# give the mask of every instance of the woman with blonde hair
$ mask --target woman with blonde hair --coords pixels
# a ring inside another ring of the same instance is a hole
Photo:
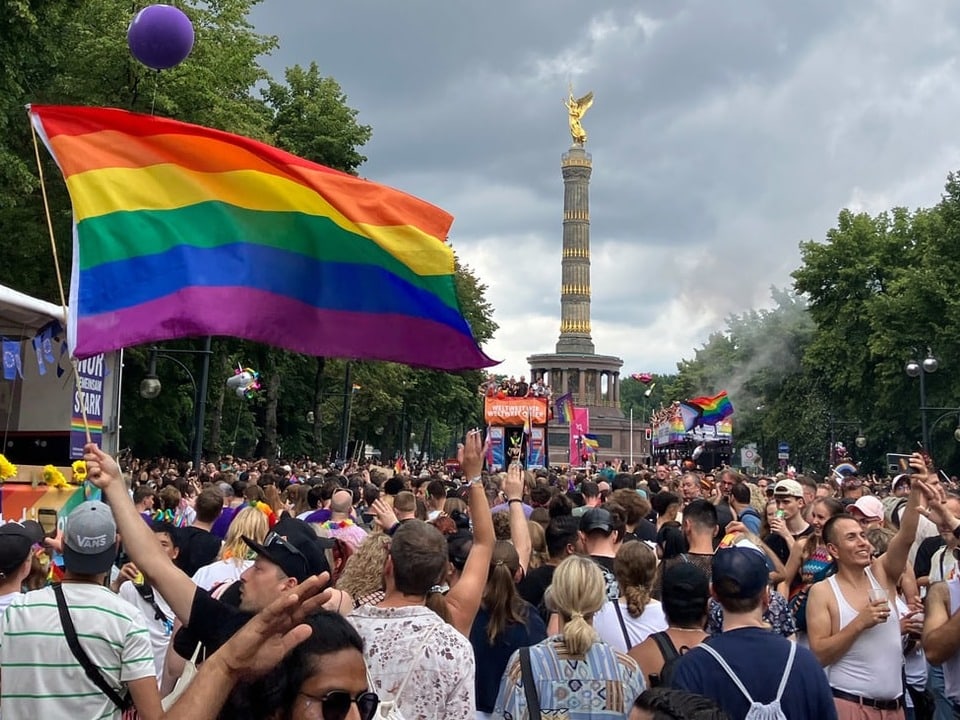
[[[246,536],[261,544],[269,530],[267,516],[257,508],[247,507],[239,511],[229,526],[226,537],[216,561],[198,569],[193,578],[195,584],[205,590],[210,590],[222,584],[239,580],[241,574],[253,564],[254,556],[247,544],[242,540],[242,536]]]
[[[385,587],[383,575],[383,569],[389,554],[391,536],[384,533],[370,533],[347,560],[336,586],[354,598],[354,607],[377,604],[385,597]]]
[[[602,641],[593,626],[594,617],[606,603],[606,585],[600,567],[590,558],[573,555],[557,565],[546,599],[548,606],[560,617],[560,632],[538,644],[514,653],[501,682],[494,715],[521,720],[530,716],[521,668],[521,653],[527,656],[535,686],[532,690],[541,711],[562,714],[569,720],[584,720],[595,717],[626,717],[646,685],[636,661]]]
[[[626,652],[654,633],[666,630],[668,626],[660,601],[652,599],[651,594],[657,571],[657,561],[655,553],[646,543],[635,541],[622,544],[614,560],[614,572],[620,588],[620,599],[608,601],[598,613],[594,621],[594,626],[601,638],[617,651]]]

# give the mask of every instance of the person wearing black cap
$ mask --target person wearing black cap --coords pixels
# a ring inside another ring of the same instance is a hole
[[[581,517],[579,527],[580,536],[585,553],[603,570],[608,600],[617,600],[621,592],[613,570],[618,544],[622,538],[623,524],[618,528],[613,514],[603,506],[588,509]]]
[[[165,599],[184,627],[174,638],[173,647],[181,657],[190,658],[197,642],[202,642],[207,653],[213,653],[256,612],[264,608],[279,595],[289,592],[309,577],[329,571],[321,540],[309,525],[292,517],[283,517],[261,543],[243,539],[257,555],[255,563],[242,574],[239,586],[239,608],[212,598],[209,593],[201,589],[160,550],[157,540],[136,511],[126,490],[116,461],[93,444],[85,447],[88,478],[100,489],[110,503],[126,548],[133,562]]]
[[[837,712],[824,671],[811,651],[768,630],[762,616],[769,602],[769,571],[764,555],[753,548],[732,547],[715,552],[712,568],[712,595],[724,608],[724,632],[693,648],[677,662],[670,684],[676,688],[699,694],[713,700],[734,720],[755,716],[757,709],[754,704],[765,705],[768,713],[757,717],[786,718],[790,720],[829,720],[837,718]]]
[[[32,546],[42,541],[44,533],[40,525],[36,521],[8,522],[0,527],[0,615],[20,593],[23,582],[29,574],[33,557]]]

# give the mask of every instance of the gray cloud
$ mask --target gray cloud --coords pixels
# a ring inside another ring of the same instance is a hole
[[[843,206],[876,212],[892,206],[936,203],[945,174],[959,165],[960,145],[954,138],[960,91],[956,82],[960,7],[946,0],[934,0],[921,8],[907,0],[819,0],[791,4],[746,0],[735,3],[520,0],[495,5],[376,0],[316,4],[307,0],[266,0],[252,15],[257,30],[280,36],[280,49],[264,63],[277,78],[285,66],[314,62],[338,80],[362,119],[375,128],[363,174],[425,197],[456,215],[451,242],[486,283],[502,329],[488,351],[516,375],[525,370],[525,355],[552,350],[558,335],[562,194],[559,160],[570,143],[562,101],[571,78],[577,91],[595,90],[597,101],[584,121],[595,168],[591,187],[594,337],[598,352],[623,356],[628,370],[670,371],[731,314],[769,303],[769,286],[786,284],[799,261],[798,242],[822,238]]]

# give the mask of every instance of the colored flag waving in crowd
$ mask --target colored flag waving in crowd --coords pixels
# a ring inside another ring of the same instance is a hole
[[[497,364],[482,352],[463,316],[454,289],[454,254],[445,241],[453,218],[445,211],[406,193],[316,164],[252,139],[173,120],[104,108],[32,105],[31,121],[62,171],[72,201],[75,226],[69,339],[73,356],[80,358],[139,343],[199,335],[231,335],[307,354],[392,361],[445,370],[473,369]]]

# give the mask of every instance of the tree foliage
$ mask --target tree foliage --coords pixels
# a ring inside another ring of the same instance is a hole
[[[305,158],[355,175],[366,158],[361,152],[373,130],[358,121],[359,112],[347,104],[346,94],[334,78],[322,76],[316,64],[286,69],[282,83],[270,77],[258,61],[278,46],[276,38],[255,33],[247,17],[256,0],[190,0],[180,5],[195,23],[196,43],[189,59],[178,67],[158,73],[141,66],[128,52],[125,33],[135,7],[119,0],[0,0],[4,21],[0,26],[0,199],[0,261],[6,285],[59,303],[29,123],[23,108],[26,103],[105,105],[176,118],[267,141]],[[204,454],[318,456],[333,453],[339,445],[345,361],[305,356],[232,338],[214,338],[210,369]],[[415,446],[427,427],[435,449],[440,453],[468,419],[477,422],[479,373],[445,374],[384,363],[352,363],[353,377],[360,389],[348,392],[352,401],[351,438],[395,451]],[[200,355],[176,354],[181,365],[161,356],[156,369],[164,391],[150,402],[139,398],[139,385],[147,371],[150,349],[126,348],[122,392],[122,444],[145,456],[162,454],[188,457],[193,437],[194,388],[201,384]],[[65,187],[56,168],[41,147],[41,157],[61,268],[70,268],[71,210]],[[458,263],[454,282],[465,315],[481,342],[491,338],[496,329],[483,284],[469,268]],[[225,389],[225,381],[239,367],[252,367],[261,373],[262,392],[250,400]],[[182,340],[164,345],[179,350],[200,350],[201,340]]]

